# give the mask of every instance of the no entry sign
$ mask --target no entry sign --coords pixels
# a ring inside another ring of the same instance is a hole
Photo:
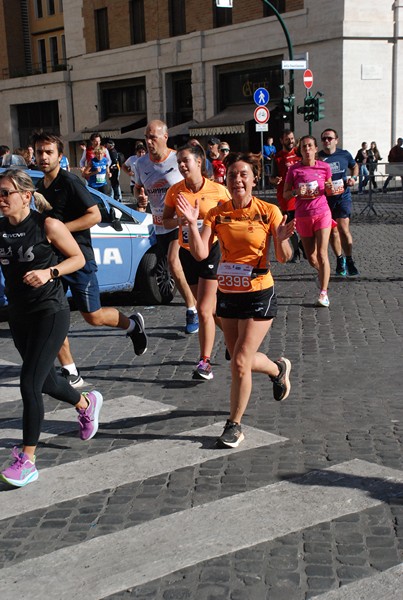
[[[306,69],[304,72],[303,78],[303,82],[306,89],[310,89],[313,85],[313,74],[311,70],[310,69]]]

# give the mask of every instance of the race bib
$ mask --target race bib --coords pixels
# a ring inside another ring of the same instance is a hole
[[[104,184],[106,181],[106,176],[105,172],[104,174],[99,173],[97,174],[96,175],[96,183],[100,184]]]
[[[253,267],[247,264],[231,263],[220,263],[218,268],[217,275],[218,285],[221,291],[228,292],[245,292],[251,290],[251,279]]]
[[[310,182],[305,182],[299,183],[299,196],[303,198],[309,198],[307,199],[313,198],[319,195],[320,194],[319,190],[319,186],[317,181],[312,181]]]
[[[189,226],[182,226],[182,238],[184,243],[187,244],[189,243]],[[203,219],[198,219],[197,222],[197,226],[199,231],[200,231],[203,225]]]
[[[164,226],[163,225],[162,215],[158,214],[153,214],[153,221],[154,225]]]

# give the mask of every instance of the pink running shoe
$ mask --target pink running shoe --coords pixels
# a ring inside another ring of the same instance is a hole
[[[83,396],[85,397],[89,404],[86,409],[78,409],[78,420],[80,428],[80,439],[87,441],[94,437],[97,432],[99,415],[103,402],[103,398],[101,393],[97,391],[90,392],[83,392]]]
[[[37,480],[39,475],[34,462],[31,461],[25,453],[19,451],[19,450],[16,446],[12,452],[13,459],[14,459],[13,463],[0,474],[0,478],[4,481],[13,486],[22,487],[32,482]]]

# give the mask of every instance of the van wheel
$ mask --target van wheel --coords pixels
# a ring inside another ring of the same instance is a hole
[[[143,257],[139,265],[137,272],[133,291],[136,296],[137,301],[141,301],[142,304],[150,305],[155,304],[169,304],[172,300],[176,292],[176,286],[168,268],[167,257],[159,254],[155,248],[151,248]]]

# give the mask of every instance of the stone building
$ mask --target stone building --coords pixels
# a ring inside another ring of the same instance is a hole
[[[40,127],[57,131],[69,144],[73,161],[77,142],[94,131],[117,139],[124,153],[129,152],[134,139],[141,138],[147,120],[160,117],[169,123],[172,143],[181,143],[189,132],[204,141],[209,134],[223,137],[236,149],[259,149],[260,135],[255,132],[253,92],[259,86],[269,90],[271,115],[268,131],[276,138],[286,122],[280,108],[282,94],[288,94],[290,70],[282,70],[282,61],[289,58],[289,47],[280,21],[264,0],[233,0],[233,8],[218,8],[213,0],[30,0],[0,0],[0,142],[12,147],[27,144],[31,130]],[[403,0],[272,0],[289,32],[294,58],[306,58],[314,76],[313,93],[320,91],[326,100],[325,119],[313,124],[313,133],[318,136],[325,125],[338,129],[343,146],[355,152],[363,141],[376,140],[384,156],[397,137],[403,135],[403,55],[402,44]],[[295,105],[303,104],[305,93],[302,70],[294,70]],[[298,135],[307,132],[307,125],[295,110],[295,130]]]

